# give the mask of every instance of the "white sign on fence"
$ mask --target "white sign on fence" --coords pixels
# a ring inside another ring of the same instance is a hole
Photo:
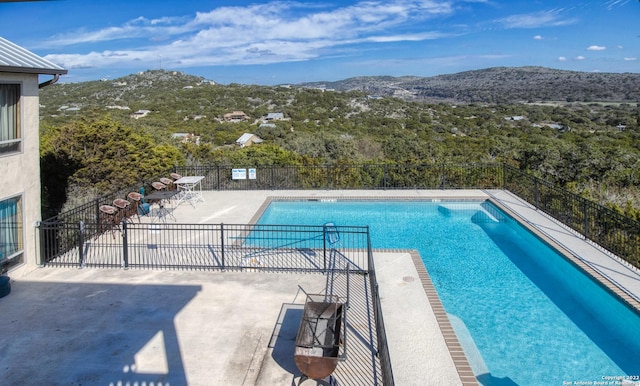
[[[256,169],[254,168],[250,168],[249,170],[248,168],[249,178],[250,179],[255,180],[256,178]]]
[[[246,179],[246,169],[232,169],[232,178],[233,180],[242,179]]]

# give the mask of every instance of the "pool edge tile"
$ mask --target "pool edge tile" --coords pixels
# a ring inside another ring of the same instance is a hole
[[[461,381],[463,385],[479,385],[475,375],[472,370],[469,362],[457,336],[451,324],[433,284],[419,254],[415,249],[407,251],[411,256],[413,262],[426,295],[431,306],[441,331],[444,339]]]

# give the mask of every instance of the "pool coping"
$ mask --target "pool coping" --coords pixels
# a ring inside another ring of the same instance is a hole
[[[423,288],[428,299],[432,310],[436,318],[450,355],[453,361],[460,378],[462,384],[470,386],[479,384],[471,366],[446,312],[432,281],[420,254],[417,250],[409,250],[405,251],[410,254]]]

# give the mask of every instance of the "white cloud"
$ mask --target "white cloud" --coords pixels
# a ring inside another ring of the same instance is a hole
[[[557,60],[562,62],[567,60],[567,58],[563,56],[559,56]]]
[[[576,55],[575,60],[584,60],[587,58],[583,56],[577,56]]]
[[[588,47],[587,50],[594,51],[599,51],[606,50],[606,47],[604,46],[592,45]]]
[[[532,38],[535,40],[543,40],[543,37],[540,35],[536,35]]]
[[[543,11],[534,13],[513,15],[500,19],[497,22],[508,29],[521,28],[534,28],[554,26],[562,26],[575,23],[575,20],[571,19],[566,19],[562,17],[563,9],[552,9],[554,10]]]
[[[606,3],[607,9],[610,10],[618,6],[622,6],[626,5],[629,1],[630,0],[608,0]]]
[[[435,32],[426,32],[428,33],[413,34],[393,35],[373,36],[362,39],[362,41],[375,42],[386,42],[409,41],[416,41],[431,40],[446,37],[451,35]]]
[[[624,60],[627,61],[635,61],[638,59],[635,57],[625,57]]]
[[[44,41],[47,46],[61,47],[87,43],[93,43],[123,39],[129,39],[151,37],[161,34],[168,36],[173,36],[191,31],[189,27],[177,23],[180,19],[166,17],[161,19],[151,20],[140,17],[116,27],[110,27],[94,31],[78,30],[67,33],[56,35],[51,39]]]
[[[310,4],[280,1],[244,6],[219,7],[206,12],[198,12],[191,18],[179,18],[165,17],[152,20],[140,17],[121,25],[92,31],[73,31],[56,36],[45,43],[49,47],[57,47],[58,53],[66,47],[73,53],[48,55],[47,59],[68,68],[81,68],[124,64],[128,62],[157,62],[160,56],[165,65],[177,67],[240,63],[244,64],[307,60],[317,57],[324,51],[345,45],[363,42],[378,43],[427,40],[451,36],[450,33],[432,32],[423,24],[429,19],[448,16],[454,13],[453,4],[447,0],[429,0],[413,1],[398,0],[390,2],[374,1],[362,1],[348,6],[329,8],[322,4]],[[107,52],[95,52],[96,44],[116,41],[123,49],[115,56]],[[80,54],[77,47],[87,43],[94,51]],[[164,39],[165,44],[157,44]]]
[[[125,63],[128,64],[134,62],[149,62],[158,61],[160,56],[158,54],[147,51],[112,51],[96,52],[94,51],[87,54],[54,54],[46,55],[45,59],[49,60],[55,63],[62,63],[66,68],[71,69],[91,68],[105,66],[111,66]]]

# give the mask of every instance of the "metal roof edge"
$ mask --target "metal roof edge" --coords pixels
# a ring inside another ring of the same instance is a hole
[[[62,75],[67,74],[67,70],[56,64],[35,54],[28,50],[0,36],[0,71],[4,72],[25,73],[31,73],[49,75]]]
[[[0,65],[0,72],[23,73],[37,74],[46,75],[64,75],[68,73],[68,70],[65,69],[45,68],[17,67],[18,66],[4,66]]]

